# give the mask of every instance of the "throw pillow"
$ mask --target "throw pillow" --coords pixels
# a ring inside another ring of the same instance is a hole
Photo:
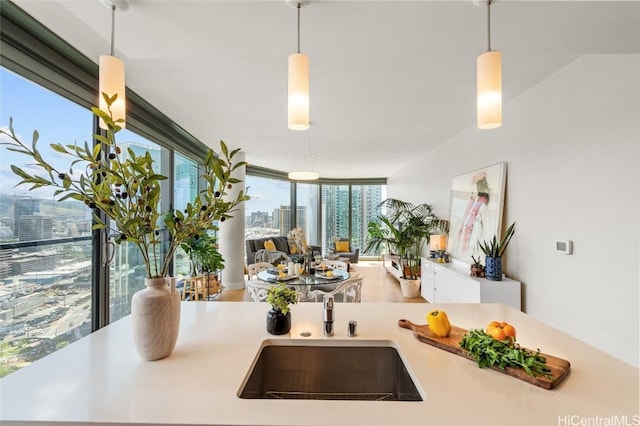
[[[335,242],[336,252],[349,252],[349,241],[337,241]]]
[[[264,244],[264,249],[267,250],[271,251],[275,251],[276,249],[275,243],[271,240],[267,240]]]

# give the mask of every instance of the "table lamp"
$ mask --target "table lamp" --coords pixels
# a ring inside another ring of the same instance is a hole
[[[447,242],[447,235],[430,235],[430,242],[429,246],[431,251],[435,252],[436,262],[441,263],[445,263],[445,259],[443,255],[445,251]]]

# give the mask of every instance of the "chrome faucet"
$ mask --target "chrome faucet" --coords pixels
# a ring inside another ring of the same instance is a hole
[[[323,299],[323,311],[324,333],[325,336],[334,336],[334,299],[333,295],[325,295]]]

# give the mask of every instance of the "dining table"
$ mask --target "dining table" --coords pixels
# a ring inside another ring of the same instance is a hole
[[[349,278],[350,274],[346,271],[341,269],[316,269],[315,272],[307,275],[289,275],[287,269],[283,270],[284,276],[279,275],[281,271],[276,267],[261,271],[256,275],[261,281],[274,284],[282,282],[298,291],[300,295],[300,301],[317,301],[311,290],[319,290],[328,292],[336,288],[339,283]],[[329,275],[326,271],[330,271]]]

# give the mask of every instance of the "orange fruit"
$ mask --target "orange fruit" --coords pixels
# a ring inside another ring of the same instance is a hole
[[[506,322],[491,321],[486,328],[486,334],[497,340],[504,340],[508,338],[512,341],[515,341],[516,333],[515,327],[514,327]]]
[[[511,337],[509,338],[515,339],[516,335],[516,330],[512,325],[508,324],[507,324],[502,328],[504,332],[506,337]]]

